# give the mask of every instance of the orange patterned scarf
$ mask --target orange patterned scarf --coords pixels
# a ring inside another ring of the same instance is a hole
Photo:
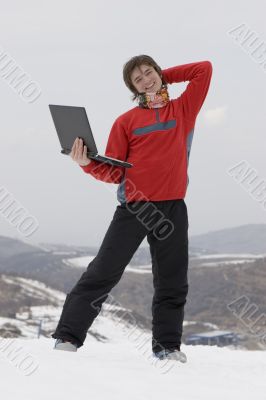
[[[167,89],[167,85],[162,85],[161,89],[156,92],[150,93],[140,93],[137,98],[138,100],[139,106],[142,108],[150,108],[148,109],[155,108],[160,108],[165,106],[169,101],[169,94]]]

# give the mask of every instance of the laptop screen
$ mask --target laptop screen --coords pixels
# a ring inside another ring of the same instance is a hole
[[[96,154],[98,153],[96,145],[88,119],[85,108],[83,107],[68,106],[54,105],[49,105],[49,107],[53,120],[58,136],[63,152],[70,152],[76,137],[82,138],[84,143],[87,147],[89,152]]]

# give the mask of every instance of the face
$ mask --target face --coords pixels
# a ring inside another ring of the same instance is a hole
[[[156,92],[160,89],[162,84],[162,80],[160,76],[154,68],[154,67],[147,65],[144,64],[134,68],[131,74],[131,80],[133,85],[139,94],[144,92],[148,93],[152,92]]]

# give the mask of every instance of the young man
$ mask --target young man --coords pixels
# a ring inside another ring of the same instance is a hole
[[[188,291],[188,222],[187,209],[184,199],[189,181],[187,171],[196,118],[202,106],[208,91],[212,74],[212,64],[208,61],[190,63],[162,70],[150,56],[140,55],[132,58],[124,65],[123,76],[126,85],[133,94],[132,100],[138,100],[138,105],[118,117],[112,127],[106,148],[105,155],[133,163],[133,168],[116,167],[87,158],[87,149],[79,138],[75,140],[71,153],[72,159],[80,165],[84,172],[101,181],[119,184],[117,192],[118,205],[98,253],[66,298],[58,325],[52,337],[57,339],[54,348],[76,351],[84,342],[89,328],[99,313],[103,304],[112,288],[118,283],[124,271],[140,244],[146,236],[150,247],[152,266],[154,290],[152,305],[152,355],[160,359],[171,358],[186,362],[186,355],[180,351],[184,314],[184,308]],[[189,81],[187,88],[178,98],[169,99],[168,84],[175,83]]]

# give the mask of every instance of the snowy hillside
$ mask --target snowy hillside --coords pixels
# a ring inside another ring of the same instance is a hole
[[[0,354],[1,398],[12,400],[23,398],[31,400],[38,399],[72,400],[77,398],[99,400],[107,399],[114,400],[163,400],[199,400],[250,399],[250,393],[255,400],[265,399],[265,389],[266,360],[264,351],[248,351],[231,348],[221,348],[214,346],[190,346],[182,345],[182,349],[187,355],[188,360],[187,364],[171,361],[154,360],[151,356],[151,332],[140,329],[137,324],[131,324],[118,316],[117,310],[128,311],[114,305],[104,304],[101,312],[90,329],[84,344],[76,354],[53,350],[55,340],[48,335],[55,328],[61,312],[65,294],[51,289],[35,281],[21,279],[21,283],[26,291],[31,290],[33,295],[49,296],[58,302],[58,306],[38,306],[30,308],[30,318],[27,312],[17,314],[17,319],[1,318],[0,325],[7,322],[15,324],[26,338],[0,338]],[[38,321],[42,321],[42,335],[37,339]]]
[[[80,257],[63,259],[63,262],[67,265],[74,267],[81,268],[87,268],[88,264],[96,257],[92,256],[82,256],[84,257]],[[131,266],[130,264],[126,267],[125,272],[127,272],[146,273],[151,273],[151,264],[145,265]]]
[[[53,350],[54,339],[45,338],[35,339],[0,339],[0,348],[1,395],[3,399],[15,400],[23,398],[31,400],[37,399],[42,400],[52,399],[61,400],[86,399],[101,400],[109,399],[114,400],[163,400],[204,400],[213,399],[217,400],[232,399],[250,400],[252,392],[252,398],[259,400],[265,399],[266,385],[265,381],[266,365],[265,352],[259,351],[251,352],[226,348],[199,346],[188,346],[182,345],[182,350],[186,352],[189,361],[185,364],[172,361],[153,361],[150,356],[150,334],[127,328],[121,323],[104,316],[99,316],[94,323],[93,328],[98,330],[107,340],[99,341],[89,334],[84,345],[75,353]]]
[[[255,254],[228,254],[230,253],[219,254],[215,253],[206,255],[198,254],[190,255],[189,260],[190,264],[190,268],[201,267],[206,267],[235,266],[239,266],[239,264],[251,263],[266,257],[266,254],[257,255]],[[83,268],[87,268],[88,264],[96,257],[94,256],[84,256],[80,257],[66,258],[62,260],[64,264],[72,267]],[[151,264],[141,265],[135,266],[130,264],[126,267],[125,272],[148,273],[152,272],[151,268]]]

